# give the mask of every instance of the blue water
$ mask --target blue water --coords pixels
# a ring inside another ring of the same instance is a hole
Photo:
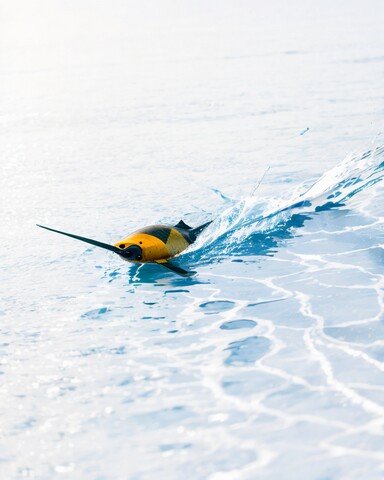
[[[384,268],[384,143],[383,132],[384,68],[383,3],[377,0],[333,2],[326,0],[315,7],[304,0],[220,2],[125,1],[52,3],[48,0],[1,2],[0,29],[1,166],[0,187],[1,230],[0,381],[1,428],[0,478],[120,480],[172,479],[247,480],[259,479],[332,480],[382,479],[384,475]],[[174,261],[198,274],[185,279],[155,265],[130,265],[111,253],[34,227],[38,223],[111,243],[142,226],[158,223],[175,224],[181,219],[193,226],[213,220],[197,241]]]

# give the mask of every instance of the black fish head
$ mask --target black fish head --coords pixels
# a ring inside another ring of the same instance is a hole
[[[119,253],[122,257],[128,260],[133,261],[141,261],[143,257],[143,254],[142,249],[139,245],[131,244],[127,246],[125,244],[121,244],[117,247],[122,250]]]

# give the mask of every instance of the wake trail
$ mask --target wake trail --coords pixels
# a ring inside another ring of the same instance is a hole
[[[283,238],[293,237],[291,230],[302,226],[306,220],[316,213],[345,205],[351,197],[382,180],[384,176],[384,144],[364,153],[348,155],[341,163],[325,173],[314,183],[309,187],[304,183],[298,186],[288,198],[278,197],[261,199],[253,194],[244,198],[226,203],[226,207],[218,213],[212,224],[198,239],[194,245],[182,256],[186,259],[203,260],[206,255],[220,257],[240,253],[239,244],[244,246],[244,254],[265,254],[265,250],[276,245],[271,236]]]

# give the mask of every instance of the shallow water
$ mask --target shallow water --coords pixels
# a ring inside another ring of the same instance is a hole
[[[382,27],[383,5],[380,1],[323,2],[315,8],[307,2],[184,2],[66,2],[60,5],[45,0],[31,1],[0,2],[1,132],[1,286],[1,437],[0,470],[2,478],[137,480],[161,479],[382,479],[384,474],[383,211],[384,204],[383,93],[384,64]],[[39,223],[111,243],[143,225],[161,222],[176,223],[182,218],[193,226],[213,218],[214,222],[178,260],[181,266],[198,271],[192,278],[181,278],[155,265],[132,266],[112,254],[34,227]]]

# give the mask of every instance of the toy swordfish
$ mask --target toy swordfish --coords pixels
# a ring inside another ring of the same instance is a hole
[[[119,241],[113,245],[106,244],[95,240],[64,232],[40,225],[36,226],[71,237],[90,244],[96,246],[106,249],[118,254],[125,260],[135,263],[156,263],[182,276],[188,276],[192,275],[196,272],[186,270],[168,261],[176,256],[184,250],[196,240],[199,235],[212,221],[205,223],[195,228],[189,226],[181,220],[176,226],[158,225],[153,225],[137,230],[127,237]]]

